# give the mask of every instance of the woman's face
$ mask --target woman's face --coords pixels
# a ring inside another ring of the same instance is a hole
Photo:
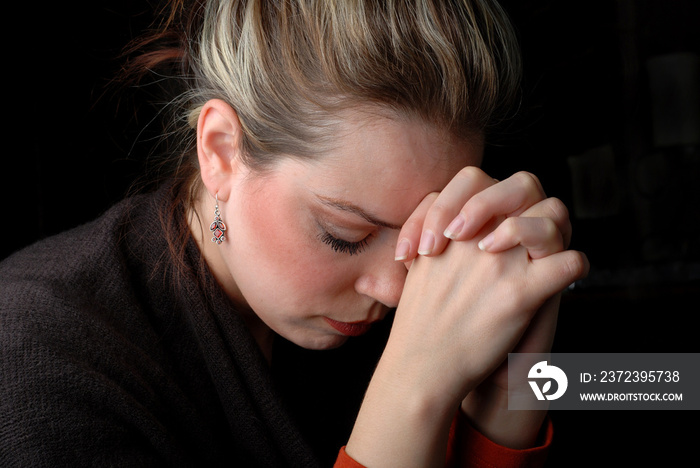
[[[241,166],[235,175],[229,199],[219,205],[228,228],[226,241],[220,245],[209,243],[221,257],[218,279],[235,300],[248,306],[268,327],[289,340],[308,349],[327,349],[341,346],[349,337],[364,333],[372,322],[382,319],[390,308],[398,305],[407,271],[406,265],[393,259],[400,228],[427,193],[441,190],[462,167],[481,164],[482,145],[457,140],[420,121],[403,121],[357,114],[344,121],[334,149],[311,162],[284,156],[267,174],[254,173]]]

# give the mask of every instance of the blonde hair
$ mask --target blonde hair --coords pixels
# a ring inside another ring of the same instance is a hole
[[[260,170],[270,167],[282,154],[297,157],[317,157],[330,147],[341,112],[367,106],[386,111],[398,118],[419,118],[461,138],[487,133],[508,117],[518,93],[521,63],[515,34],[506,14],[495,0],[169,0],[155,32],[139,40],[127,51],[131,59],[125,67],[126,82],[142,81],[145,76],[156,76],[155,84],[173,84],[177,97],[169,100],[175,112],[176,131],[178,147],[175,167],[172,202],[162,220],[174,259],[180,259],[190,234],[182,220],[184,213],[194,206],[201,187],[196,155],[196,133],[193,126],[203,105],[212,98],[223,99],[235,109],[243,127],[242,152],[249,167]]]
[[[504,10],[493,0],[207,0],[199,11],[181,0],[175,2],[171,19],[188,10],[198,19],[188,21],[190,30],[180,36],[181,48],[178,58],[188,79],[188,90],[182,94],[189,123],[196,122],[200,107],[210,99],[219,98],[228,102],[237,113],[244,129],[243,148],[251,166],[263,166],[281,154],[310,158],[323,152],[331,140],[339,112],[360,105],[376,105],[402,115],[417,116],[459,135],[487,131],[505,118],[518,90],[520,75],[520,58],[515,35]]]

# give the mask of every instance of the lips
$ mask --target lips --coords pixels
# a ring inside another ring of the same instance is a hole
[[[341,322],[331,319],[325,316],[324,318],[330,326],[344,335],[352,337],[362,335],[366,333],[371,327],[371,322],[366,322],[366,321],[347,323],[349,322]]]

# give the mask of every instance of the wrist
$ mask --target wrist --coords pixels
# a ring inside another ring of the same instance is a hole
[[[442,466],[444,463],[450,426],[454,417],[455,409],[460,405],[435,392],[432,385],[425,385],[420,376],[412,376],[410,371],[393,366],[391,362],[383,358],[376,370],[368,389],[350,438],[346,447],[347,454],[365,466]]]
[[[508,398],[518,398],[518,393],[514,392],[510,394],[506,391],[492,388],[490,392],[477,389],[471,392],[462,402],[461,409],[473,427],[498,445],[514,449],[524,449],[531,448],[537,445],[537,439],[546,416],[547,411],[523,410],[508,410]]]

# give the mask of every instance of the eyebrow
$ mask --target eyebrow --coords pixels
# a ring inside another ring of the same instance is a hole
[[[327,206],[358,215],[370,223],[379,226],[391,229],[400,230],[402,226],[389,223],[378,219],[359,207],[347,201],[323,196],[317,195],[318,199]]]

